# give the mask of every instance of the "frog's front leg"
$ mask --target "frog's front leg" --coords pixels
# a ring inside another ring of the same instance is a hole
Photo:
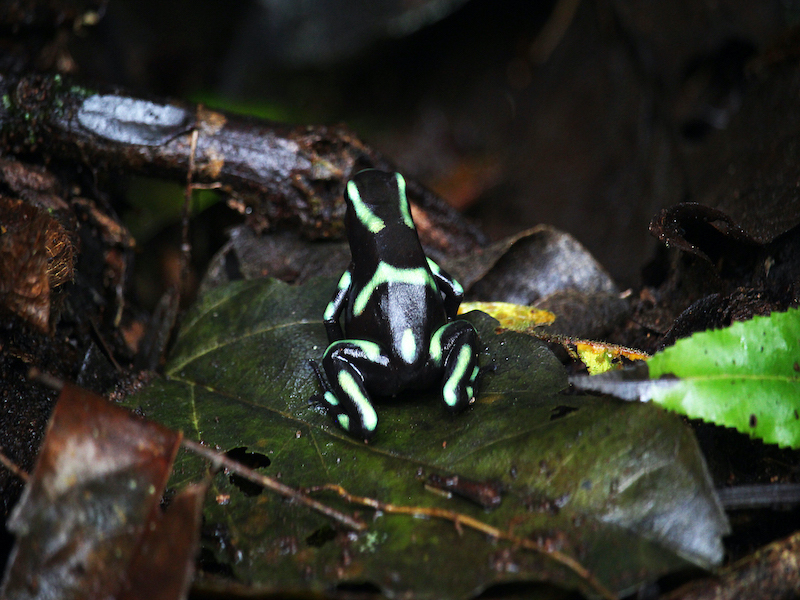
[[[347,297],[350,291],[352,278],[352,263],[341,277],[335,293],[326,308],[323,316],[323,320],[330,343],[344,338],[339,320],[344,308]]]
[[[323,400],[329,412],[344,430],[361,439],[368,440],[373,436],[377,425],[377,415],[370,398],[365,380],[367,376],[374,382],[390,382],[395,378],[389,358],[377,343],[361,340],[346,339],[332,343],[327,349],[322,359],[322,367],[327,381],[320,381],[324,389]]]
[[[427,258],[427,262],[432,274],[441,293],[446,313],[450,320],[455,319],[464,294],[462,286],[445,271],[432,259]]]
[[[444,325],[436,331],[431,340],[430,349],[430,355],[435,364],[443,366],[442,400],[450,412],[459,412],[474,402],[475,398],[475,383],[479,372],[478,359],[479,350],[477,332],[469,322],[462,320],[455,320]]]

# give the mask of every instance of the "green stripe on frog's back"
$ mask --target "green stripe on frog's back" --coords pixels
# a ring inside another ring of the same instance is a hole
[[[353,306],[353,313],[356,317],[363,312],[372,296],[380,285],[386,283],[403,283],[420,286],[429,286],[436,291],[436,286],[428,269],[423,267],[411,268],[398,268],[381,261],[369,282],[364,286],[355,299]]]
[[[395,173],[398,189],[398,201],[400,205],[400,210],[405,224],[411,229],[415,229],[415,225],[411,216],[409,203],[406,192],[406,182],[400,173]]]
[[[352,180],[347,183],[347,191],[356,216],[359,220],[371,233],[376,234],[382,230],[385,226],[384,222],[381,218],[374,214],[361,198],[357,185]]]
[[[380,347],[377,343],[366,340],[348,339],[330,344],[323,355],[323,358],[325,358],[338,348],[340,344],[347,344],[358,347],[369,361],[376,363],[380,361],[381,355],[381,351]]]

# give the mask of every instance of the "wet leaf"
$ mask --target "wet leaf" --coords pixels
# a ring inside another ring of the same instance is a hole
[[[118,598],[122,600],[174,600],[186,597],[195,571],[194,567],[199,541],[202,510],[209,481],[189,486],[173,498],[165,512],[159,509],[151,511],[150,519],[142,535],[128,570],[128,583]]]
[[[582,245],[570,235],[550,226],[540,225],[484,249],[480,252],[447,263],[445,267],[469,292],[469,297],[528,305],[557,292],[576,290],[585,293],[616,292],[616,285],[606,271]]]
[[[452,510],[572,557],[605,585],[619,593],[691,563],[709,567],[722,559],[720,539],[728,525],[716,500],[694,437],[679,419],[651,405],[625,404],[603,398],[558,395],[566,382],[564,369],[542,342],[510,331],[496,336],[497,322],[480,313],[468,313],[486,347],[481,363],[496,369],[485,376],[476,406],[461,415],[449,416],[434,392],[405,395],[376,404],[380,420],[375,439],[367,445],[344,434],[309,397],[319,392],[309,359],[319,359],[327,344],[320,316],[336,285],[328,279],[293,288],[271,279],[239,282],[210,290],[186,318],[167,367],[170,380],[160,381],[127,400],[145,413],[223,450],[246,448],[270,459],[260,471],[296,488],[338,484],[352,493],[396,505]],[[594,595],[598,592],[585,577],[546,556],[445,521],[378,512],[351,505],[332,492],[321,493],[317,498],[344,512],[357,511],[370,525],[362,534],[338,530],[321,515],[267,493],[247,494],[228,479],[216,479],[204,517],[220,536],[216,560],[232,572],[235,580],[251,582],[257,590],[329,590],[338,584],[369,583],[390,595],[412,594],[416,597],[463,598],[505,581],[546,581]],[[426,487],[429,475],[458,478],[481,489],[499,490],[500,498],[488,512],[466,494],[448,499]],[[206,468],[198,458],[187,455],[177,461],[175,484],[195,478]]]
[[[131,589],[132,578],[128,570],[142,544],[152,533],[147,526],[155,517],[181,436],[159,425],[149,423],[89,392],[66,385],[55,409],[33,474],[6,526],[18,537],[3,581],[2,598],[32,598],[114,597],[123,589]],[[176,571],[185,570],[192,554],[190,544],[183,544],[191,551],[184,553],[182,565],[171,562],[164,566]],[[196,540],[194,525],[180,535]],[[172,561],[180,561],[180,555],[171,554]]]
[[[652,379],[671,374],[680,379],[670,385],[653,387],[653,401],[687,416],[734,428],[753,437],[782,446],[800,448],[800,310],[792,309],[786,312],[735,323],[728,328],[697,333],[654,355],[647,363]]]

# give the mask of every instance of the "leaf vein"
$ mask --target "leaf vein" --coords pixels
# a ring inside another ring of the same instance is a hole
[[[169,366],[167,370],[167,374],[173,374],[183,368],[190,363],[212,352],[254,336],[270,332],[277,331],[283,328],[310,325],[319,325],[319,321],[313,320],[298,320],[300,321],[287,322],[256,329],[250,332],[243,334],[239,334],[234,337],[226,339],[202,349],[202,350],[185,358],[182,362]]]

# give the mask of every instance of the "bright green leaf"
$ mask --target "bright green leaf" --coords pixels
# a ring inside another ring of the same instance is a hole
[[[223,450],[245,447],[271,460],[263,472],[297,488],[339,483],[351,493],[398,505],[442,508],[458,512],[519,536],[542,540],[578,561],[606,586],[622,593],[691,563],[708,568],[722,560],[721,538],[728,524],[719,507],[693,435],[678,418],[648,404],[625,404],[603,398],[559,395],[566,382],[564,369],[542,341],[512,332],[495,335],[497,322],[480,313],[468,313],[487,348],[481,362],[496,369],[483,379],[477,403],[466,412],[451,417],[434,391],[408,394],[376,403],[380,420],[376,437],[367,445],[344,434],[310,397],[320,392],[309,359],[319,359],[327,344],[320,316],[337,283],[318,279],[302,287],[291,287],[272,279],[234,283],[208,292],[185,319],[167,368],[170,380],[157,381],[128,401],[149,416]],[[249,582],[257,591],[328,590],[347,583],[371,583],[388,595],[421,598],[466,598],[498,582],[547,582],[593,595],[595,591],[577,574],[545,556],[444,521],[378,513],[348,504],[330,493],[316,496],[339,511],[358,512],[370,525],[366,533],[343,532],[321,515],[268,493],[249,497],[227,479],[218,477],[205,513],[206,524],[224,532],[225,548],[216,550],[216,559],[230,568],[236,580]],[[501,504],[491,512],[457,497],[446,499],[423,485],[429,474],[451,475],[500,486]],[[199,458],[184,454],[177,463],[174,485],[198,477],[205,467]]]
[[[680,379],[672,385],[653,387],[653,400],[666,408],[688,416],[730,427],[770,443],[800,449],[800,310],[793,309],[784,313],[774,313],[767,317],[756,317],[749,321],[736,323],[725,329],[705,331],[677,341],[674,345],[655,355],[648,362],[650,376],[654,378],[670,374]]]

